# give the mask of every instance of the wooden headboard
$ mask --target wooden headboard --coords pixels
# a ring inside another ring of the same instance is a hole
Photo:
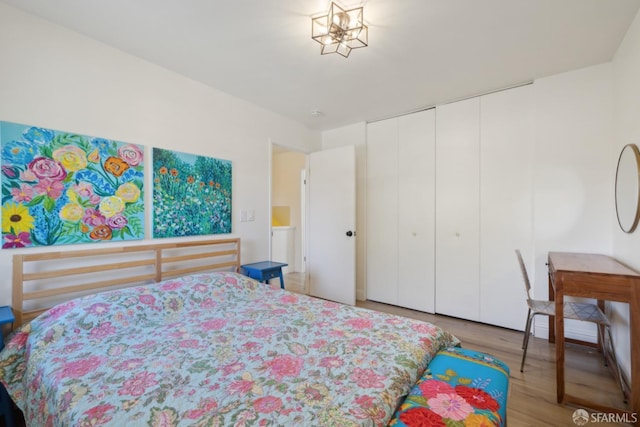
[[[17,326],[31,320],[55,304],[96,291],[110,288],[132,286],[161,281],[165,279],[204,271],[223,270],[240,271],[240,238],[230,238],[228,239],[152,244],[111,248],[48,252],[20,255],[14,255],[13,260],[12,304]]]

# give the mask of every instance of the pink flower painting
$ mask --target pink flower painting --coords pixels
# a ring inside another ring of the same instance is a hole
[[[143,195],[144,175],[144,150],[142,146],[7,122],[0,122],[0,139],[3,191],[1,200],[3,248],[15,248],[140,239],[144,237],[144,199]]]

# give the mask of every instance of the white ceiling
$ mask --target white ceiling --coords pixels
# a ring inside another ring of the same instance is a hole
[[[119,49],[291,118],[315,130],[326,130],[358,122],[380,119],[527,82],[534,79],[611,60],[640,6],[640,0],[365,0],[364,17],[369,26],[369,47],[352,51],[348,59],[335,55],[320,56],[320,45],[310,38],[311,18],[328,9],[329,1],[317,0],[1,0],[8,4],[113,46]],[[344,6],[358,6],[351,0],[345,0]],[[311,110],[322,111],[319,117],[312,117]]]

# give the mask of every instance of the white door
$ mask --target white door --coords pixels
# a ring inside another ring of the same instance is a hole
[[[525,257],[532,252],[533,208],[532,172],[533,166],[533,86],[528,85],[487,95],[481,97],[481,110],[480,201],[481,258],[480,285],[480,322],[521,330],[525,327],[523,314],[527,311],[525,292],[520,270],[513,249],[521,249]]]
[[[435,156],[435,108],[399,117],[398,174],[398,204],[399,220],[397,225],[398,233],[398,305],[414,309],[433,313],[435,308]]]
[[[435,309],[437,313],[478,321],[480,290],[479,285],[480,261],[479,246],[480,242],[479,183],[480,174],[479,165],[479,97],[440,106],[436,108],[436,287]]]
[[[434,309],[435,287],[434,265],[435,201],[435,109],[423,111],[367,124],[367,232],[366,236],[367,299],[433,313]]]
[[[310,153],[308,174],[309,186],[309,254],[308,258],[310,295],[350,305],[355,305],[356,289],[355,279],[356,265],[356,181],[355,168],[356,162],[354,145]]]
[[[398,166],[398,118],[393,118],[367,124],[367,194],[366,201],[367,205],[366,236],[366,298],[370,300],[391,304],[398,305]]]

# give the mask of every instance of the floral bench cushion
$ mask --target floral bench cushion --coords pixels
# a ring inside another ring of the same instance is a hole
[[[422,376],[394,415],[388,426],[440,426],[444,427],[461,426],[506,426],[506,412],[508,388],[509,369],[506,364],[490,355],[472,350],[451,347],[439,352],[430,363]]]

